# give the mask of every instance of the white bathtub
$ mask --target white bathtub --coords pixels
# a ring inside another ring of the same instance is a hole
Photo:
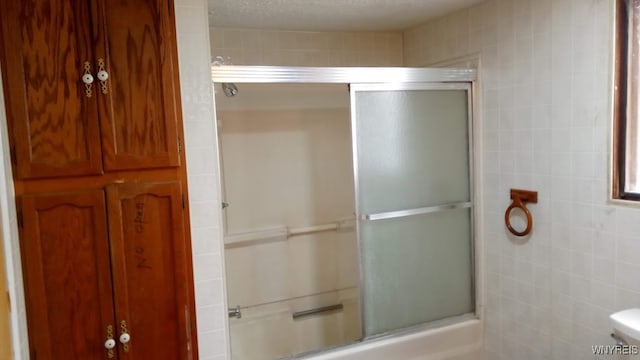
[[[428,329],[402,336],[397,336],[368,341],[358,344],[337,349],[319,354],[311,354],[302,358],[308,360],[436,360],[483,360],[482,341],[482,322],[477,319],[470,319],[446,326]]]

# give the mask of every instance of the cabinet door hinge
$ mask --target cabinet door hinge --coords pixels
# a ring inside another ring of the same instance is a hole
[[[184,210],[186,206],[185,205],[185,197],[183,193],[182,195],[182,201],[181,199],[182,203],[182,207]]]
[[[176,139],[178,140],[178,152],[181,152],[182,148],[182,143],[181,138]]]
[[[7,303],[7,308],[9,313],[13,312],[12,311],[11,302],[11,296],[9,291],[6,291]]]

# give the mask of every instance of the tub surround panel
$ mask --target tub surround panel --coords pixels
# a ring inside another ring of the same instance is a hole
[[[343,289],[356,288],[358,284],[357,250],[354,232],[339,234],[328,232],[324,234],[308,235],[284,241],[230,249],[226,249],[227,281],[229,285],[227,295],[230,306],[252,306]]]
[[[311,226],[334,222],[344,218],[353,217],[354,205],[351,145],[349,117],[349,109],[303,109],[281,110],[218,111],[217,118],[221,142],[225,200],[230,206],[225,209],[226,230],[228,235],[281,225],[292,227]]]
[[[224,211],[225,230],[226,294],[230,307],[241,306],[242,318],[229,320],[233,359],[281,358],[357,341],[360,337],[357,247],[355,234],[353,172],[348,101],[349,97],[343,85],[273,84],[238,84],[239,94],[229,99],[218,92],[217,126],[220,141],[224,201],[229,204]],[[293,313],[341,303],[344,309],[293,319]],[[293,235],[299,229],[340,222],[343,226],[336,230]],[[330,94],[317,101],[297,101],[306,94],[312,96],[320,93]]]
[[[637,225],[640,221],[640,209],[615,206],[608,203],[609,115],[609,85],[613,0],[592,1],[574,0],[490,0],[482,4],[441,18],[404,33],[405,65],[422,66],[473,54],[481,58],[480,69],[484,148],[483,152],[484,212],[486,320],[485,359],[596,359],[590,345],[612,344],[608,315],[616,311],[640,305],[640,259],[629,255],[640,240]],[[539,203],[529,205],[535,222],[532,236],[519,242],[505,231],[503,214],[509,204],[509,188],[535,189],[539,194]]]
[[[287,357],[313,350],[355,342],[360,338],[359,308],[358,301],[359,294],[357,289],[350,289],[294,299],[242,309],[242,319],[232,319],[231,334],[231,345],[234,358],[239,360],[272,359]],[[292,311],[300,311],[338,303],[344,305],[342,310],[293,319]]]

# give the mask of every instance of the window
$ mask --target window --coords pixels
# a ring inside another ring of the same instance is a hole
[[[640,117],[640,0],[616,0],[616,41],[614,104],[613,189],[613,198],[640,201],[640,141],[639,137]]]

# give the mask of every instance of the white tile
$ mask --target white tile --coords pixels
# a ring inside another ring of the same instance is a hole
[[[176,4],[176,28],[179,30],[180,34],[202,34],[203,29],[208,29],[207,18],[205,9],[201,6],[182,6],[182,4]],[[196,1],[201,2],[197,0],[191,0],[195,3]]]
[[[187,165],[189,177],[196,175],[206,174],[211,175],[217,175],[217,153],[213,147],[206,148],[197,148],[188,148],[187,151],[188,154]]]
[[[191,226],[193,229],[202,227],[206,228],[217,227],[219,226],[220,202],[199,202],[190,202],[190,206],[191,218],[190,217]]]
[[[592,263],[592,255],[589,253],[580,252],[576,251],[571,251],[571,272],[574,274],[585,277],[591,277],[593,264]]]
[[[224,329],[226,321],[228,317],[224,310],[223,306],[204,306],[197,309],[198,322],[197,320],[198,333],[204,333],[217,330]]]
[[[588,255],[593,255],[593,246],[595,235],[594,231],[591,229],[578,227],[574,227],[571,229],[570,240],[570,248],[572,251],[582,253]]]
[[[600,257],[596,255],[593,259],[593,279],[609,283],[614,284],[615,276],[615,263],[613,259]]]
[[[596,180],[590,177],[575,177],[571,179],[573,183],[571,189],[571,198],[574,202],[587,203],[594,203],[595,184]]]
[[[202,0],[176,0],[175,3],[176,8],[181,7],[199,7],[197,8],[203,9],[206,7],[206,3]]]
[[[591,292],[591,278],[586,277],[582,274],[574,275],[576,274],[570,276],[570,293],[572,298],[584,302],[589,301],[590,296]]]
[[[593,219],[592,206],[587,204],[576,203],[572,203],[571,225],[578,227],[592,229],[593,227]]]
[[[188,121],[185,118],[185,142],[188,150],[190,147],[203,148],[212,148],[212,144],[214,140],[214,126],[213,121]],[[192,119],[195,120],[199,118],[196,114]]]
[[[572,159],[572,175],[576,177],[592,177],[595,175],[594,170],[594,152],[585,152],[583,153],[572,153],[571,157]]]
[[[193,260],[194,266],[194,282],[200,282],[210,280],[220,279],[222,276],[222,267],[219,254],[204,254],[202,255],[195,255]]]
[[[617,262],[615,265],[616,278],[615,282],[616,286],[626,289],[631,291],[640,292],[640,281],[637,280],[640,279],[640,263],[631,264],[629,263]]]
[[[602,308],[609,309],[611,310],[615,308],[615,296],[616,290],[611,281],[594,281],[592,284],[591,291],[590,302]]]
[[[640,303],[640,292],[637,292],[626,289],[621,288],[617,288],[615,295],[615,310],[618,311],[627,309],[632,308],[637,308]],[[624,274],[620,276],[625,276]]]
[[[223,303],[223,283],[222,279],[215,279],[195,283],[195,292],[196,304],[198,307],[205,306],[218,305]]]
[[[205,359],[224,359],[226,350],[227,347],[225,343],[226,339],[225,332],[221,330],[211,331],[206,332],[198,333],[199,350],[199,354],[200,358]]]
[[[552,130],[548,128],[536,128],[533,132],[533,149],[536,154],[542,153],[550,153],[552,150]]]
[[[550,197],[556,201],[562,200],[567,201],[571,200],[572,190],[571,178],[567,176],[552,176],[551,179],[551,190]]]
[[[592,127],[572,127],[571,130],[571,151],[576,152],[591,152],[594,150],[593,147],[594,140]]]
[[[198,203],[213,203],[217,202],[221,203],[218,193],[218,177],[214,174],[207,175],[190,175],[188,178],[189,192],[192,200],[190,202],[191,204]],[[212,217],[216,215],[211,213]]]
[[[619,208],[617,211],[617,231],[620,235],[631,236],[637,236],[640,232],[640,221],[637,220],[640,219],[640,210],[635,209],[623,208]]]
[[[552,155],[552,167],[551,165],[552,170],[551,174],[555,176],[567,176],[571,175],[571,157],[569,152],[553,152]]]
[[[222,231],[219,227],[196,227],[191,230],[193,253],[197,255],[200,254],[221,253],[222,247],[221,243]]]
[[[640,263],[640,261],[638,258],[640,255],[640,233],[635,236],[619,236],[616,243],[617,247],[616,252],[616,260],[629,263]]]
[[[593,245],[596,256],[613,260],[615,256],[617,237],[615,233],[603,231],[596,230],[594,233],[594,240]]]

